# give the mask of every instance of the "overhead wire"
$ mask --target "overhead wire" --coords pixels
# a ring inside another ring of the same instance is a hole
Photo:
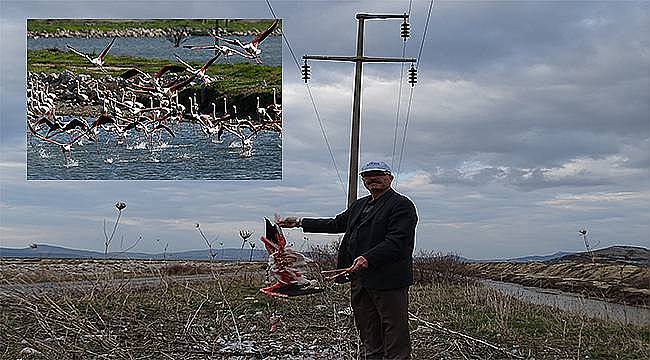
[[[397,103],[397,111],[395,121],[394,135],[392,151],[391,158],[391,168],[395,168],[395,156],[399,126],[399,120],[401,104],[402,92],[404,77],[404,64],[402,61],[400,64],[400,77],[398,94]],[[401,58],[405,58],[407,39],[405,38],[403,42]],[[409,0],[409,5],[407,14],[410,16],[412,5],[412,0]]]
[[[324,139],[331,159],[333,164],[343,192],[347,198],[347,192],[344,183],[342,179],[330,144],[328,139],[326,133],[322,120],[319,113],[312,93],[309,84],[306,84],[306,88],[316,116],[322,134]],[[289,50],[293,60],[299,72],[301,68],[296,56],[286,36],[284,31],[282,31],[282,37]],[[265,0],[274,19],[278,19],[275,13],[269,0]]]
[[[414,87],[412,87],[410,92],[406,118],[405,121],[400,153],[397,169],[395,177],[395,182],[396,184],[399,177],[402,163],[404,152],[407,135],[408,123],[409,123],[410,113],[412,103],[413,93]],[[426,37],[432,9],[435,0],[430,0],[428,12],[423,34],[422,39],[416,60],[417,65],[419,70],[420,66],[419,66]]]

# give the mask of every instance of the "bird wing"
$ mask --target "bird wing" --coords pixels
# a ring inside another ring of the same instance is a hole
[[[224,126],[224,129],[235,136],[241,139],[242,140],[244,139],[243,135],[238,132],[234,131],[234,130],[227,126]]]
[[[108,115],[104,114],[102,114],[91,124],[91,128],[95,128],[104,124],[110,123],[114,123],[114,119]]]
[[[244,58],[253,59],[256,57],[251,55],[250,55],[229,47],[225,46],[221,46],[219,49],[221,52],[225,54],[226,52],[230,51],[236,54],[237,55],[244,57]]]
[[[215,35],[211,35],[216,38],[232,45],[241,46],[241,42],[235,39],[231,39],[223,38]]]
[[[187,48],[192,50],[203,49],[214,49],[217,47],[214,45],[183,45],[184,48]]]
[[[284,236],[280,227],[276,224],[272,222],[267,218],[265,216],[266,239],[270,241],[277,246],[278,249],[284,249],[286,245],[286,240]]]
[[[83,128],[87,128],[87,124],[86,124],[79,119],[76,118],[71,120],[62,127],[61,131],[66,131],[71,130],[78,127]]]
[[[174,83],[171,84],[168,88],[170,92],[175,92],[181,89],[191,83],[196,77],[196,75],[193,75],[184,80],[178,81]]]
[[[171,137],[175,137],[175,135],[171,129],[167,126],[161,123],[159,123],[153,128],[152,132],[156,130],[164,130],[168,132],[171,136]]]
[[[119,75],[121,77],[125,79],[128,79],[135,76],[140,75],[147,75],[144,72],[136,68],[132,68],[128,70]]]
[[[42,135],[37,132],[36,131],[28,121],[28,126],[31,133],[38,138],[45,141],[56,145],[61,146],[68,145],[46,137]]]
[[[110,49],[113,45],[114,41],[115,43],[116,38],[114,37],[112,41],[105,47],[99,55],[98,57],[101,59],[103,59],[106,55]]]
[[[169,64],[164,66],[156,73],[155,78],[158,79],[168,72],[172,72],[174,73],[181,72],[185,70],[185,67],[179,65]]]
[[[251,43],[255,46],[257,47],[259,43],[260,43],[274,31],[277,26],[279,22],[279,19],[276,19],[270,27],[258,35]]]
[[[54,126],[54,123],[48,118],[49,117],[43,116],[34,124],[37,126],[38,126],[42,124],[46,124],[51,130]]]
[[[68,44],[66,44],[66,47],[76,54],[85,58],[90,61],[92,60],[88,55],[72,47]]]
[[[210,66],[214,63],[221,54],[220,52],[218,53],[204,64],[199,71],[199,72],[204,73],[207,69]]]
[[[186,62],[176,54],[174,53],[175,58],[183,65],[192,72],[195,72],[195,70],[191,65]]]
[[[133,121],[126,125],[123,129],[123,131],[127,131],[132,129],[136,127],[139,123],[138,121]]]

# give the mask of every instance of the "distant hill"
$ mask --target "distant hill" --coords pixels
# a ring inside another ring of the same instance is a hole
[[[105,259],[104,252],[74,249],[49,245],[37,245],[36,249],[29,247],[20,249],[10,248],[0,248],[0,258],[28,258],[83,259]],[[109,252],[107,258],[114,259],[157,259],[188,260],[210,260],[209,249],[204,249],[162,254],[164,253],[157,253],[153,254],[137,252]],[[250,256],[250,248],[246,246],[243,250],[230,248],[224,249],[213,249],[216,255],[215,260],[233,261],[240,260],[249,260]],[[254,249],[252,260],[259,261],[265,261],[267,258],[267,251]]]
[[[569,254],[552,260],[551,262],[562,262],[566,261],[583,262],[592,262],[592,254],[593,256],[593,261],[597,263],[612,263],[623,264],[646,265],[650,264],[650,252],[647,248],[634,246],[625,246],[618,245],[596,250],[594,250],[591,254],[587,252],[581,252]]]
[[[471,259],[459,256],[457,257],[459,261],[469,263],[478,263],[501,262],[512,262],[517,263],[536,262],[540,262],[551,261],[574,253],[571,252],[559,251],[552,254],[546,255],[532,255],[520,257],[503,259]]]
[[[541,262],[550,261],[556,259],[573,254],[574,253],[562,251],[559,251],[549,255],[535,255],[513,258],[506,260],[512,262],[534,262],[532,261]]]

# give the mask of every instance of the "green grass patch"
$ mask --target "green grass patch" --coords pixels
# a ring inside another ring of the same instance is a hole
[[[247,63],[239,63],[235,64],[214,64],[208,69],[207,74],[221,79],[210,84],[209,91],[213,94],[229,96],[245,96],[262,93],[271,94],[272,88],[281,89],[282,71],[281,66],[269,66]],[[49,73],[69,70],[77,74],[87,74],[97,77],[102,77],[107,75],[83,58],[71,52],[54,49],[28,50],[27,57],[27,71],[32,72],[40,72]],[[117,56],[111,55],[106,57],[106,62],[104,66],[108,74],[117,76],[130,68],[135,67],[145,72],[154,73],[163,66],[172,62],[167,60],[125,56]],[[193,62],[192,66],[198,68],[204,64]]]

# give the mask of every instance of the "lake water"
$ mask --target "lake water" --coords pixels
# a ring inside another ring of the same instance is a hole
[[[479,280],[483,285],[527,302],[540,305],[546,305],[566,311],[578,314],[582,314],[588,317],[625,324],[631,324],[643,326],[650,326],[650,309],[640,307],[607,302],[608,301],[587,298],[574,294],[552,289],[544,289],[490,280]]]
[[[34,180],[278,180],[282,179],[282,142],[278,133],[267,131],[259,132],[254,139],[250,157],[241,157],[240,139],[224,131],[221,144],[205,137],[198,127],[184,122],[181,128],[174,128],[175,139],[163,132],[161,138],[149,148],[143,136],[129,135],[123,144],[118,144],[113,134],[100,131],[99,142],[86,142],[72,146],[71,161],[67,161],[58,145],[48,143],[30,135],[27,144],[27,180]]]
[[[192,50],[181,47],[175,48],[172,43],[163,37],[123,37],[116,40],[108,55],[125,55],[169,60],[173,62],[177,62],[173,54],[178,54],[183,60],[204,63],[214,54],[211,50]],[[65,51],[69,51],[66,46],[67,43],[74,48],[83,52],[99,54],[112,38],[48,38],[27,38],[27,50],[34,50],[48,48],[55,48]],[[262,51],[260,56],[262,60],[262,65],[281,66],[282,60],[282,36],[270,36],[259,45]],[[209,45],[214,44],[214,38],[210,36],[191,36],[182,45]],[[252,62],[239,56],[233,56],[229,58],[231,63]],[[243,43],[251,41],[254,36],[231,36],[227,38],[239,39]],[[220,57],[216,63],[225,63],[224,58]]]

